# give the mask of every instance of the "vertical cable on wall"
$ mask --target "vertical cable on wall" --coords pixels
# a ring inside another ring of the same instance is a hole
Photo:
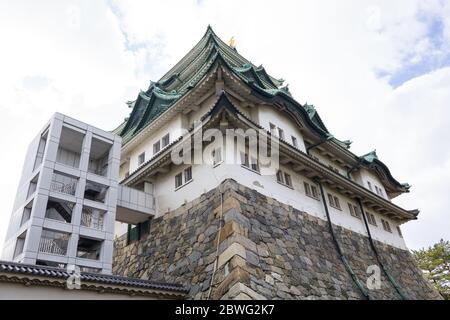
[[[350,275],[352,279],[364,297],[368,300],[370,300],[370,297],[368,293],[357,276],[354,272],[345,256],[344,255],[338,242],[333,228],[328,208],[325,197],[324,192],[322,185],[320,181],[315,181],[319,186],[322,199],[326,215],[328,222],[329,229],[332,236],[333,242],[338,252],[339,256],[345,267],[347,271]]]
[[[392,284],[398,294],[402,300],[408,300],[408,298],[402,291],[400,287],[389,273],[386,268],[382,262],[377,250],[373,241],[365,212],[363,208],[362,202],[360,198],[357,198],[360,209],[364,222],[368,236],[370,245],[375,255],[377,261],[386,276],[391,284]]]

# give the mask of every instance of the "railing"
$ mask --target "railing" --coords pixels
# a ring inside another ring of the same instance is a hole
[[[41,238],[40,240],[39,247],[39,252],[46,253],[61,255],[66,255],[68,240],[62,239]],[[57,242],[59,242],[64,245],[65,248],[61,248],[60,244]]]
[[[55,192],[67,194],[71,195],[75,195],[77,182],[65,183],[67,184],[57,181],[52,181],[50,186],[50,190]]]
[[[81,215],[81,225],[86,227],[98,229],[100,230],[103,229],[104,216],[103,213],[98,212],[96,216],[91,209],[88,209],[84,208]]]

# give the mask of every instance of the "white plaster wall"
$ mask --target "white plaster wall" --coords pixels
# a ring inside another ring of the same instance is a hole
[[[260,175],[238,164],[227,164],[223,163],[215,167],[207,165],[193,165],[193,180],[179,189],[175,191],[175,175],[185,169],[188,165],[175,167],[169,173],[159,176],[155,183],[155,194],[157,210],[157,216],[161,215],[180,206],[184,203],[194,200],[204,193],[218,186],[224,179],[231,178],[242,184],[278,201],[292,206],[297,209],[325,220],[327,220],[321,198],[317,200],[306,195],[303,182],[314,183],[307,178],[298,175],[287,167],[280,166],[282,170],[290,174],[293,182],[293,189],[277,183],[275,175]],[[333,191],[324,188],[325,193],[329,192],[339,197],[342,211],[328,206],[332,223],[367,236],[367,234],[363,220],[350,215],[347,202],[357,205],[354,201]],[[375,239],[402,249],[406,249],[405,241],[398,234],[396,229],[397,223],[389,219],[385,218],[391,224],[392,234],[382,229],[380,216],[376,215],[378,227],[370,226],[371,231]]]
[[[152,297],[136,295],[137,296],[131,296],[127,294],[101,293],[95,291],[81,290],[68,290],[64,288],[40,286],[35,285],[29,286],[22,284],[1,282],[0,285],[0,300],[116,300],[120,299],[131,300],[149,300],[156,299]]]
[[[365,187],[366,189],[370,190],[368,184],[368,182],[370,182],[372,186],[372,192],[376,193],[375,185],[382,189],[383,194],[383,198],[390,200],[383,185],[377,175],[371,172],[364,168],[362,168],[359,170],[353,175],[358,183]]]
[[[213,95],[200,104],[200,108],[198,110],[190,112],[188,116],[188,123],[189,127],[193,125],[194,121],[199,120],[213,108],[215,103],[219,100],[219,96]],[[228,95],[228,97],[232,104],[242,113],[249,118],[256,122],[257,120],[256,113],[252,110],[255,108],[243,107],[239,101],[232,96]]]
[[[183,165],[174,167],[169,173],[162,175],[160,174],[155,182],[154,194],[156,202],[157,213],[156,216],[158,216],[179,207],[186,202],[192,201],[197,198],[202,194],[218,186],[220,182],[227,178],[227,173],[225,169],[227,165],[221,164],[221,165],[214,167],[207,165],[192,165],[192,180],[175,191],[175,175],[191,165]]]
[[[120,165],[119,174],[119,181],[123,180],[126,176],[126,174],[131,172],[130,169],[130,161],[126,160],[128,161],[123,162],[121,166]]]
[[[258,105],[258,114],[259,124],[264,127],[268,131],[270,131],[270,123],[274,124],[278,128],[284,129],[285,141],[292,144],[291,136],[293,136],[297,139],[298,147],[301,151],[306,152],[306,148],[304,142],[303,136],[297,126],[292,119],[280,113],[272,107],[264,105]]]
[[[396,227],[401,225],[388,217],[379,215],[379,214],[369,210],[365,211],[374,214],[378,226],[374,226],[369,223],[369,228],[373,238],[379,241],[386,243],[405,249],[407,249],[406,245],[403,238],[401,238]],[[389,222],[392,232],[385,231],[382,224],[381,219],[383,219],[388,222]]]
[[[117,221],[115,223],[115,237],[119,237],[127,233],[128,229],[128,224],[126,223],[124,223]]]
[[[216,95],[213,95],[200,104],[199,109],[195,111],[190,112],[188,115],[188,126],[190,127],[192,126],[194,122],[199,120],[212,108],[214,103],[219,99]]]
[[[179,114],[168,122],[165,126],[155,132],[151,134],[142,142],[127,155],[130,159],[130,163],[129,168],[131,172],[135,171],[138,167],[138,156],[143,152],[145,152],[145,161],[147,161],[154,156],[153,151],[153,144],[160,140],[169,132],[170,143],[179,138],[182,134],[184,119],[183,121],[184,114]],[[123,178],[125,174],[125,171],[121,171],[121,178]]]

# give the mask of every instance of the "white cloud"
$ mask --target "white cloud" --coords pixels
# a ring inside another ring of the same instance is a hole
[[[380,156],[399,180],[413,183],[412,194],[399,197],[398,202],[407,208],[419,207],[422,211],[419,221],[408,224],[405,231],[406,240],[414,248],[428,244],[442,237],[449,238],[449,226],[444,223],[445,209],[449,204],[444,191],[448,185],[450,156],[442,144],[449,135],[448,110],[450,77],[447,68],[410,80],[394,90],[388,83],[389,78],[376,76],[381,72],[392,74],[404,69],[413,58],[420,62],[434,48],[425,17],[443,20],[445,39],[450,39],[449,6],[439,1],[400,0],[394,1],[236,1],[112,1],[99,2],[81,1],[16,3],[0,6],[0,38],[6,46],[2,49],[0,62],[1,114],[0,124],[9,135],[0,137],[0,145],[8,151],[8,157],[0,158],[0,166],[11,169],[3,176],[0,188],[5,200],[1,203],[0,238],[4,235],[26,147],[31,138],[54,111],[61,111],[108,130],[119,124],[128,111],[122,102],[136,98],[139,87],[145,88],[150,80],[157,80],[197,42],[210,24],[223,41],[235,36],[238,51],[256,64],[263,63],[269,73],[285,79],[294,95],[300,102],[314,103],[328,127],[337,137],[354,140],[353,152],[361,154],[376,148]]]

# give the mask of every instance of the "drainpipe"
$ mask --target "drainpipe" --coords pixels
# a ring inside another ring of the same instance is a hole
[[[326,214],[328,222],[329,229],[332,236],[333,242],[337,250],[341,260],[343,263],[347,271],[362,294],[367,300],[371,300],[368,293],[352,269],[348,261],[344,255],[338,242],[333,228],[328,208],[325,197],[324,191],[322,185],[320,181],[316,181],[319,187],[321,194],[322,200]]]
[[[400,287],[396,282],[393,277],[389,274],[386,268],[382,262],[374,243],[371,234],[366,215],[365,211],[364,211],[362,202],[360,198],[357,198],[358,202],[367,232],[370,244],[371,247],[375,255],[377,261],[386,276],[402,300],[408,300],[408,298],[402,291]]]
[[[351,179],[351,175],[350,177],[351,172],[355,171],[361,164],[361,162],[359,159],[358,162],[347,171],[347,178],[350,179]]]
[[[309,156],[309,151],[312,149],[317,147],[330,140],[334,138],[334,136],[332,135],[328,135],[327,138],[321,141],[306,148],[306,152]]]

